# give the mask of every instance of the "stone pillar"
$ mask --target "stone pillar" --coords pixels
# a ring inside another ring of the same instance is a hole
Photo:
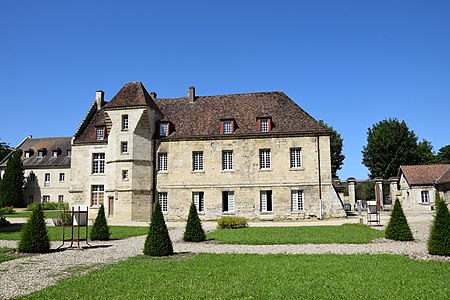
[[[381,209],[383,206],[383,189],[382,184],[383,186],[383,182],[382,178],[376,178],[375,181],[375,196],[377,204],[377,206],[381,211]]]
[[[347,179],[348,187],[349,198],[349,202],[351,205],[355,205],[356,201],[356,197],[355,188],[356,179],[352,177],[351,177]]]
[[[395,200],[398,196],[398,180],[400,180],[396,177],[391,177],[390,179],[389,177],[390,195],[392,203],[392,205],[394,204]],[[400,198],[399,200],[401,200]]]

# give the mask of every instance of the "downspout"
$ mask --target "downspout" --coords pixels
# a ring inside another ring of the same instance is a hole
[[[155,132],[152,138],[152,148],[153,153],[152,154],[153,158],[152,167],[153,178],[152,183],[152,201],[150,205],[151,210],[150,215],[150,220],[151,218],[153,213],[154,207],[155,202],[156,204],[156,187],[157,183],[156,182],[157,178],[156,165],[156,158],[157,160],[156,153],[156,129]]]
[[[317,144],[318,162],[318,174],[319,192],[319,206],[320,204],[319,211],[319,219],[323,220],[323,212],[322,193],[322,187],[321,172],[321,168],[320,149],[320,137],[321,136],[317,135]]]

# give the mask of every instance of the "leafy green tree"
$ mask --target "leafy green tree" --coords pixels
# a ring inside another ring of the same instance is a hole
[[[331,126],[327,125],[326,123],[321,120],[320,119],[319,123],[328,128],[331,132],[330,140],[331,162],[331,167],[332,175],[333,177],[337,177],[337,171],[341,169],[344,161],[345,157],[342,153],[343,145],[343,139],[339,133]]]
[[[450,144],[439,149],[437,156],[436,154],[436,159],[437,163],[444,164],[450,164]]]
[[[3,206],[23,206],[23,195],[24,175],[24,170],[21,158],[21,154],[20,151],[15,151],[9,158],[6,166],[5,171],[3,178],[1,182],[0,191],[0,204],[3,208]]]
[[[12,151],[11,147],[6,143],[1,141],[0,142],[0,162]]]
[[[435,206],[436,204],[436,213],[433,222],[427,246],[429,254],[437,255],[450,256],[450,213],[446,203],[440,198],[437,192]]]
[[[50,244],[46,226],[44,216],[42,205],[39,205],[34,208],[31,216],[27,222],[24,226],[21,231],[21,238],[17,247],[18,252],[35,253],[44,253],[49,252],[50,248]]]
[[[159,202],[156,202],[155,209],[152,216],[148,234],[144,246],[144,254],[151,256],[166,256],[173,255],[173,248],[165,221],[162,212],[161,207]]]
[[[418,163],[417,152],[417,137],[414,132],[410,130],[404,121],[401,122],[396,119],[387,119],[374,124],[368,131],[367,144],[363,149],[363,164],[369,169],[369,177],[372,179],[377,177],[386,178],[397,176],[398,170],[401,165],[409,165]]]
[[[370,181],[366,181],[368,182],[357,183],[355,187],[356,199],[367,200],[375,199],[375,183]]]
[[[426,165],[435,164],[437,161],[436,157],[433,152],[433,147],[430,142],[424,139],[422,142],[419,142],[416,148],[417,164],[422,165]]]
[[[192,200],[190,207],[187,223],[183,237],[184,241],[195,242],[199,242],[204,241],[206,240],[206,236],[201,224],[200,218],[199,218],[196,207],[193,201]]]
[[[394,207],[391,213],[390,219],[385,231],[385,238],[394,240],[399,241],[412,241],[413,237],[412,233],[402,209],[400,202],[397,197],[395,201]]]
[[[93,240],[100,240],[104,241],[109,240],[110,236],[110,232],[107,223],[105,215],[104,205],[102,203],[101,205],[96,218],[93,225],[92,229],[90,233],[90,239]]]

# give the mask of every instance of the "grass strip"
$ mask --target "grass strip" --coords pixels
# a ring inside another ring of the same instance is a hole
[[[275,244],[304,244],[308,243],[317,244],[328,244],[332,243],[347,244],[359,244],[370,243],[373,239],[384,237],[384,231],[378,230],[359,224],[348,224],[340,226],[312,226],[290,227],[252,227],[236,229],[221,229],[208,234],[206,238],[216,240],[221,243],[232,244],[264,245]]]
[[[4,217],[9,218],[27,218],[31,217],[32,212],[30,211],[22,211],[11,214],[5,214]],[[61,212],[63,211],[53,210],[46,210],[48,211],[44,211],[44,217],[47,218],[58,218],[61,216]]]
[[[450,276],[450,263],[431,261],[418,261],[395,255],[335,255],[331,254],[313,255],[266,255],[244,254],[179,254],[171,257],[155,258],[139,256],[80,277],[74,277],[23,298],[24,299],[201,299],[426,299],[450,299],[450,286],[447,281]]]
[[[0,247],[0,263],[6,261],[11,260],[17,258],[15,255],[8,253],[10,252],[14,250],[15,249],[4,247]]]

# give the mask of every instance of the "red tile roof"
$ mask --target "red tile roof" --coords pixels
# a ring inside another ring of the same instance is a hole
[[[450,164],[440,164],[436,165],[422,165],[400,166],[400,173],[403,173],[407,181],[410,186],[417,185],[428,185],[433,184],[446,172],[450,169]]]
[[[141,82],[130,82],[125,84],[121,89],[111,100],[104,108],[121,108],[137,106],[147,106],[158,111],[158,107],[157,106]]]

